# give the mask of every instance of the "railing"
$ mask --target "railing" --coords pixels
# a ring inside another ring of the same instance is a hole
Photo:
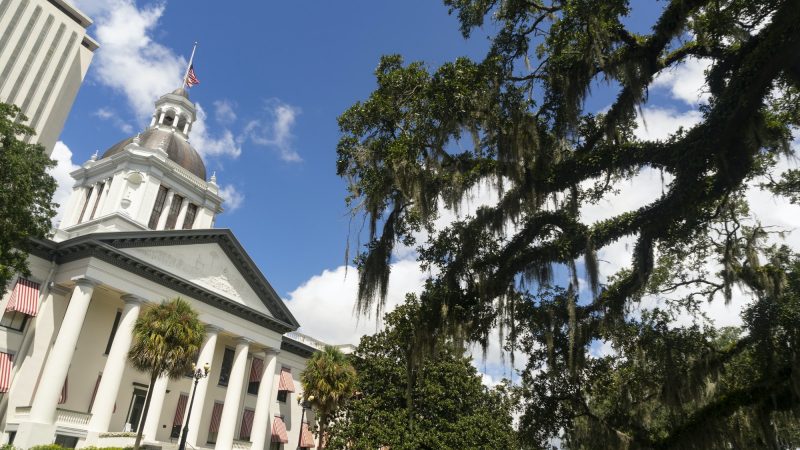
[[[91,413],[87,413],[58,408],[56,414],[56,424],[68,425],[81,427],[88,426],[91,417]]]
[[[241,450],[250,450],[251,448],[251,442],[247,441],[234,440],[233,443],[232,449]]]
[[[321,341],[307,335],[297,332],[293,331],[285,334],[285,336],[296,341],[300,342],[315,348],[321,351],[327,344]]]

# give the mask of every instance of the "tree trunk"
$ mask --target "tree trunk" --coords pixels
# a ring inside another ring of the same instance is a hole
[[[133,450],[139,450],[143,434],[143,430],[148,413],[150,405],[153,389],[154,384],[157,378],[158,373],[151,373],[150,383],[146,397],[141,419],[140,419],[135,442],[134,445]]]
[[[326,441],[326,428],[324,424],[322,422],[324,421],[319,421],[319,443],[317,449],[318,450],[324,450],[326,446],[327,442]]]

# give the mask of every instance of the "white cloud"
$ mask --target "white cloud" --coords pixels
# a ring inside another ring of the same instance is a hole
[[[705,58],[688,58],[686,61],[674,67],[659,73],[652,83],[652,87],[657,89],[660,88],[669,90],[673,98],[694,106],[700,103],[707,103],[710,95],[706,87],[705,76],[705,71],[710,67],[712,60]]]
[[[354,312],[358,288],[358,274],[356,268],[341,266],[333,270],[325,270],[320,274],[313,276],[289,294],[286,304],[301,323],[300,331],[331,344],[358,344],[361,336],[368,334],[375,334],[381,321],[374,316],[368,317],[357,317]],[[384,312],[388,312],[404,301],[406,293],[420,293],[427,274],[421,271],[416,261],[404,260],[392,264],[391,277]]]
[[[268,100],[265,110],[267,118],[258,120],[252,120],[245,126],[244,135],[255,144],[277,150],[281,159],[287,162],[301,162],[302,158],[292,145],[293,138],[292,129],[301,110],[297,107],[282,102],[276,99]]]
[[[245,198],[244,194],[239,191],[234,185],[226,185],[220,187],[220,195],[224,201],[223,206],[227,212],[232,212],[236,210],[241,207],[243,203]]]
[[[213,103],[215,110],[215,117],[218,122],[224,124],[228,124],[232,123],[236,120],[237,116],[235,112],[233,103],[227,100],[218,100]]]
[[[72,162],[72,152],[62,141],[58,141],[54,147],[51,157],[57,164],[48,171],[57,183],[58,187],[53,197],[53,201],[59,205],[56,216],[53,219],[53,225],[58,224],[63,217],[64,210],[72,190],[75,181],[69,174],[80,167]]]
[[[234,158],[238,157],[241,153],[241,147],[231,131],[227,129],[222,130],[221,135],[215,137],[210,134],[206,126],[207,119],[207,115],[200,104],[196,102],[197,116],[197,120],[193,125],[190,134],[190,141],[200,154],[205,157],[214,156],[226,156]]]
[[[103,107],[94,112],[93,115],[103,120],[111,121],[113,125],[120,129],[124,133],[129,134],[133,133],[133,126],[121,119],[118,114],[114,110],[107,108]]]
[[[674,109],[654,106],[642,108],[636,119],[637,128],[634,133],[638,138],[646,140],[661,140],[665,139],[682,127],[686,130],[697,124],[702,120],[702,116],[700,112],[696,110],[691,110],[684,112],[680,112]]]

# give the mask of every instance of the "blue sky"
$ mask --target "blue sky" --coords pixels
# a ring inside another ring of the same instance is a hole
[[[345,269],[344,254],[348,230],[345,183],[335,175],[336,145],[339,137],[336,117],[356,101],[365,99],[375,87],[373,72],[382,54],[399,53],[408,61],[424,60],[433,68],[458,56],[482,57],[489,44],[487,30],[475,32],[468,42],[460,36],[457,21],[438,0],[314,2],[306,1],[190,2],[182,1],[72,0],[96,21],[89,31],[101,44],[72,110],[54,155],[60,160],[56,174],[62,186],[59,196],[69,189],[68,170],[146,126],[154,99],[178,86],[194,40],[200,41],[194,65],[201,83],[189,92],[203,112],[189,139],[203,155],[210,175],[214,170],[227,198],[227,211],[216,218],[218,227],[231,228],[302,324],[301,330],[332,343],[356,343],[359,336],[376,330],[375,318],[354,318],[351,313],[356,290],[356,273]],[[696,108],[703,100],[705,60],[690,60],[673,71],[659,74],[639,115],[641,138],[664,138],[681,126],[689,127],[701,120]],[[620,193],[582,211],[586,221],[597,220],[649,203],[660,195],[665,181],[654,171],[646,171],[620,186]],[[405,249],[395,255],[388,302],[389,308],[401,301],[407,291],[418,292],[425,277],[416,264],[413,251]],[[603,276],[611,275],[629,259],[630,238],[600,250]],[[636,8],[628,21],[633,30],[646,33],[664,3],[633,1]],[[508,373],[496,341],[481,366],[491,380]],[[586,109],[597,112],[609,106],[617,93],[613,86],[597,85]],[[469,209],[496,201],[496,191],[488,188],[476,190]],[[761,199],[773,221],[785,225],[788,216],[768,200]],[[737,321],[735,304],[712,312],[730,322]],[[445,213],[440,221],[443,226],[455,216]]]

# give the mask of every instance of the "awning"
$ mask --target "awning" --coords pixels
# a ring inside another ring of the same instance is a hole
[[[243,409],[239,440],[248,440],[250,439],[253,422],[254,416],[254,410],[248,409]]]
[[[173,421],[173,426],[182,426],[187,404],[188,398],[188,394],[181,393],[179,397]]]
[[[223,408],[223,403],[215,402],[213,407],[211,419],[209,428],[209,432],[214,433],[218,432],[220,424],[221,416]]]
[[[17,311],[30,316],[36,316],[38,308],[40,284],[27,279],[19,278],[13,290],[7,305],[6,311]]]
[[[285,424],[281,416],[275,416],[273,422],[272,431],[271,442],[288,443],[288,437]]]
[[[0,352],[0,393],[5,393],[9,391],[11,379],[12,359],[12,355],[5,353]]]
[[[59,399],[58,404],[64,404],[67,402],[68,396],[68,377],[66,377],[63,384]]]
[[[290,368],[282,367],[279,380],[278,390],[281,391],[295,392],[294,384]]]
[[[315,448],[315,443],[314,438],[309,428],[309,423],[303,423],[301,430],[301,443],[300,448]]]
[[[263,360],[259,358],[254,357],[252,361],[250,374],[249,378],[249,382],[260,382],[263,372]]]

